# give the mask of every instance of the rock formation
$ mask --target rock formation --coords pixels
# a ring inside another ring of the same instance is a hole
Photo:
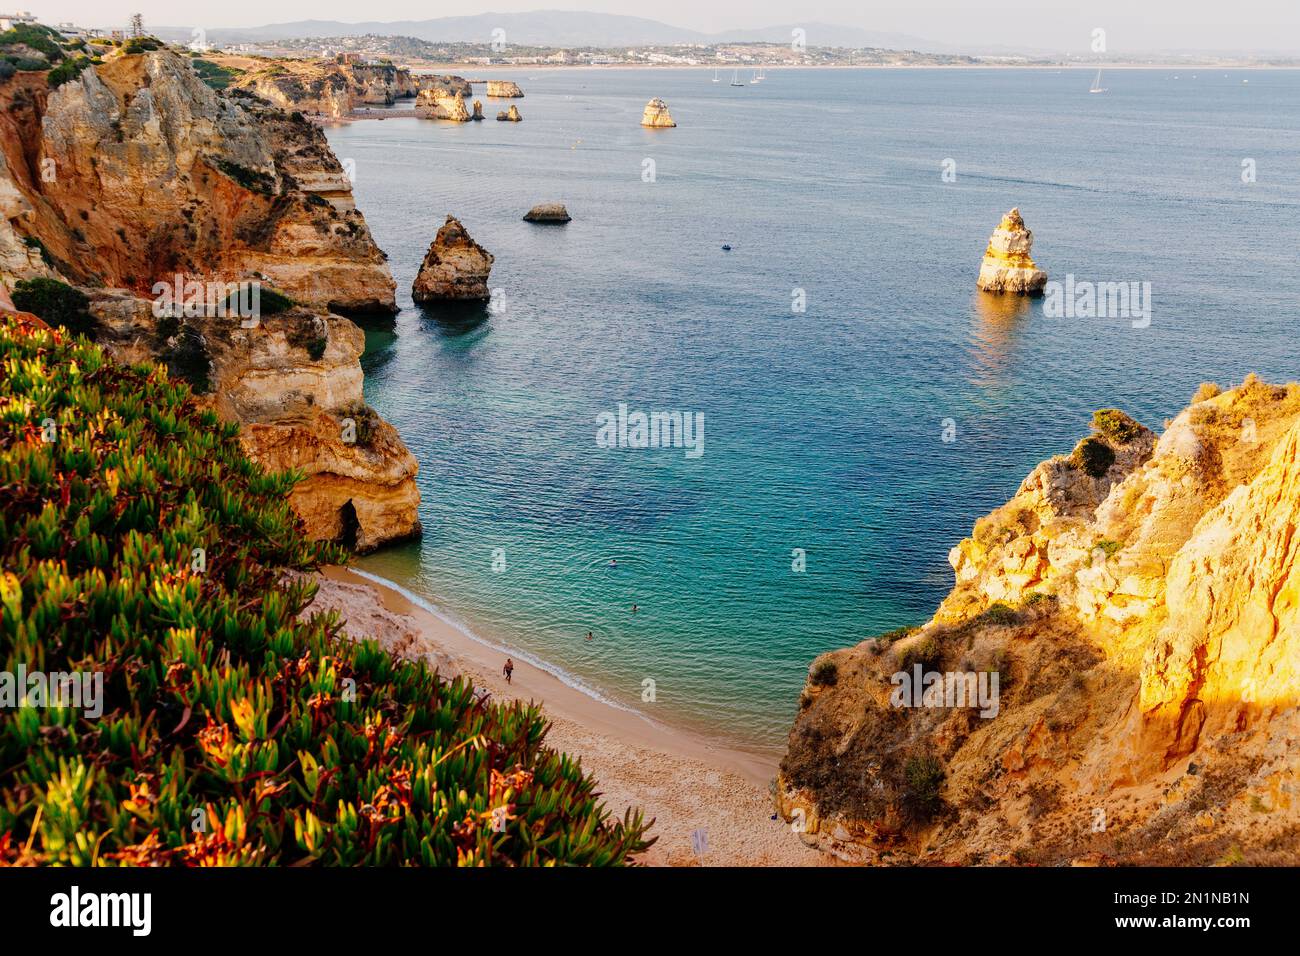
[[[803,823],[803,839],[846,859],[876,863],[1204,864],[1230,862],[1294,864],[1300,821],[1300,599],[1300,571],[1293,531],[1300,523],[1300,385],[1268,386],[1252,378],[1228,393],[1207,385],[1159,437],[1115,409],[1097,413],[1092,435],[1073,451],[1038,465],[1009,502],[975,524],[974,535],[952,550],[955,588],[928,623],[825,655],[812,665],[778,781],[778,804],[785,817]],[[924,673],[999,674],[998,704],[991,715],[935,699],[940,706],[902,707],[894,686],[919,665]]]
[[[650,128],[672,128],[677,125],[670,115],[666,102],[662,99],[655,97],[648,102],[644,110],[641,125]]]
[[[977,282],[978,288],[986,292],[1032,294],[1041,293],[1048,277],[1046,273],[1036,267],[1031,257],[1033,234],[1025,225],[1018,208],[1013,208],[1003,218],[992,234],[982,262]]]
[[[486,95],[490,98],[522,98],[524,94],[515,82],[510,81],[488,80],[486,87]]]
[[[483,105],[481,101],[477,99],[473,101],[473,111],[470,118],[474,121],[483,121],[485,118],[483,112]]]
[[[494,257],[472,239],[460,221],[449,214],[426,254],[412,288],[413,300],[423,303],[442,301],[487,301],[490,297],[488,279]]]
[[[521,122],[522,118],[516,106],[512,104],[507,111],[499,111],[496,117],[498,121]]]
[[[525,221],[541,223],[566,223],[572,220],[563,203],[553,202],[539,204],[533,207],[523,217]]]
[[[473,94],[471,83],[463,77],[444,74],[423,74],[414,76],[416,92],[424,90],[441,90],[450,94],[459,93],[464,99],[470,99]]]
[[[438,88],[420,90],[416,99],[415,108],[417,114],[423,118],[461,122],[469,121],[471,117],[460,92],[451,92]]]
[[[239,89],[221,94],[202,83],[186,58],[164,50],[140,54],[115,53],[51,91],[43,74],[12,78],[0,88],[0,282],[10,288],[21,279],[56,278],[87,293],[98,340],[116,360],[159,360],[192,384],[200,401],[242,427],[241,436],[254,457],[268,468],[300,467],[307,476],[291,498],[313,536],[353,542],[360,550],[419,532],[415,461],[394,430],[363,404],[360,362],[364,335],[335,309],[392,312],[395,284],[352,199],[350,183],[317,126],[293,118]],[[256,282],[289,298],[249,327],[205,307],[182,319],[154,303],[158,288],[174,286],[178,273],[195,284]]]

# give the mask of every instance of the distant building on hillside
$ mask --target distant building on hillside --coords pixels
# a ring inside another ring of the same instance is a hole
[[[0,14],[0,32],[11,30],[16,26],[22,24],[34,24],[38,22],[36,16],[28,11],[19,11],[19,12],[7,14]]]

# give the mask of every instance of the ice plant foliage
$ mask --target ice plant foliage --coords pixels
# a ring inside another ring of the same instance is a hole
[[[115,366],[91,343],[7,318],[0,327],[0,668],[103,673],[103,713],[97,720],[76,707],[30,706],[0,711],[0,864],[133,865],[484,865],[625,864],[649,845],[640,813],[614,820],[578,763],[544,745],[547,724],[536,706],[479,702],[466,680],[445,681],[421,664],[392,658],[374,643],[343,639],[333,614],[298,618],[313,596],[309,578],[285,575],[341,558],[331,547],[307,542],[285,496],[299,476],[266,473],[241,453],[235,425],[223,424],[160,366]]]

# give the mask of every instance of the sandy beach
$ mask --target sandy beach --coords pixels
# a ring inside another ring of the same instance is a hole
[[[655,821],[650,833],[659,839],[640,860],[647,865],[782,866],[826,865],[829,861],[819,852],[804,846],[788,826],[774,819],[769,786],[776,773],[775,761],[724,746],[597,699],[516,656],[511,684],[500,673],[506,653],[475,639],[392,588],[340,566],[322,571],[320,591],[308,612],[338,609],[350,637],[376,639],[385,647],[404,656],[423,659],[444,674],[463,673],[499,700],[519,699],[541,703],[552,725],[547,743],[582,760],[582,766],[594,775],[610,810],[620,818],[627,807],[639,806]],[[692,832],[702,829],[708,846],[701,858],[692,849]]]

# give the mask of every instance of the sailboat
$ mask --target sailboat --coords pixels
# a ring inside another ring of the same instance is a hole
[[[715,67],[715,72],[714,76],[712,80],[713,83],[718,83],[719,81],[718,71]]]
[[[738,87],[742,87],[746,85],[738,80],[738,69],[733,72],[733,78],[729,86]]]
[[[760,82],[762,78],[757,70],[751,72],[751,77],[750,81],[749,81],[751,85],[756,84]]]
[[[1101,86],[1101,79],[1102,71],[1099,69],[1089,92],[1093,94],[1106,93],[1107,89]]]

